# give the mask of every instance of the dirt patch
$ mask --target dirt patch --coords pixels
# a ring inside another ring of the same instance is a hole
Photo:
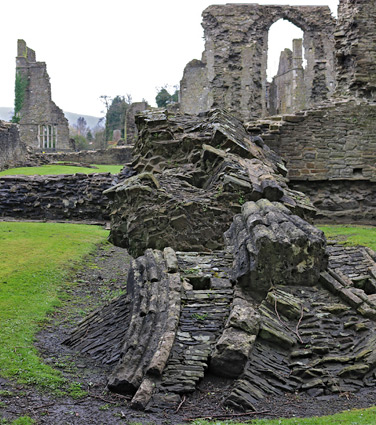
[[[84,269],[78,272],[75,278],[76,285],[70,287],[62,307],[55,312],[37,337],[36,344],[45,362],[60,370],[82,398],[57,397],[28,386],[22,386],[0,378],[0,416],[11,420],[27,414],[39,424],[58,425],[89,424],[97,425],[106,424],[145,424],[154,425],[182,424],[187,418],[202,417],[216,417],[221,414],[220,419],[230,418],[234,412],[223,407],[222,402],[229,393],[232,381],[222,379],[209,375],[202,381],[197,391],[184,397],[180,403],[146,412],[135,411],[129,408],[129,398],[109,393],[106,388],[106,377],[110,369],[72,350],[62,344],[76,324],[90,311],[94,310],[125,290],[126,279],[131,258],[124,249],[105,244],[87,259]],[[232,418],[239,421],[254,418],[263,418],[324,415],[353,408],[367,407],[376,404],[376,393],[372,389],[356,394],[343,393],[334,396],[311,397],[307,395],[291,394],[283,397],[266,399],[254,404],[255,411],[260,413],[247,416],[233,416]]]

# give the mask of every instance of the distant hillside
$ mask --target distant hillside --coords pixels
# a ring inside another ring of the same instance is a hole
[[[77,123],[77,119],[82,116],[86,121],[88,126],[92,129],[96,127],[100,118],[98,117],[91,116],[80,114],[69,112],[64,111],[64,113],[69,122],[69,125],[73,125]],[[102,124],[101,123],[102,127],[104,126],[103,122]]]
[[[4,121],[10,121],[13,115],[13,108],[7,107],[0,107],[0,119]]]
[[[100,118],[98,117],[91,116],[64,111],[64,113],[69,122],[69,125],[73,126],[77,121],[78,117],[83,117],[86,121],[88,126],[92,129],[96,127]],[[0,107],[0,120],[9,121],[11,120],[13,113],[13,108],[9,107]],[[102,126],[104,126],[103,123]]]

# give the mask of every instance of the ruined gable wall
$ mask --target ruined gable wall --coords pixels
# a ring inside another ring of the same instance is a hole
[[[180,84],[180,107],[185,113],[196,114],[209,109],[212,102],[209,98],[209,86],[206,65],[205,61],[193,60],[187,64],[184,70],[183,77]]]
[[[51,86],[45,62],[36,62],[35,53],[32,49],[28,48],[23,40],[18,40],[18,54],[16,60],[16,72],[20,74],[27,83],[24,96],[24,100],[20,112],[20,137],[27,145],[36,148],[41,148],[38,139],[38,125],[49,125],[56,126],[57,134],[57,138],[56,149],[69,149],[69,132],[68,121],[65,117],[63,111],[51,100]]]
[[[21,162],[25,159],[26,155],[26,147],[20,140],[19,133],[17,125],[1,121],[0,120],[0,170],[4,170],[13,166],[17,163]]]
[[[339,5],[338,14],[338,25],[335,33],[336,51],[336,60],[338,87],[337,91],[339,95],[351,95],[374,99],[376,98],[376,33],[375,29],[376,15],[376,0],[341,0]]]
[[[146,102],[133,102],[127,110],[125,119],[126,123],[126,138],[127,144],[133,144],[136,139],[138,134],[138,130],[136,125],[135,118],[136,114],[147,109],[149,104]]]
[[[208,100],[207,108],[216,107],[224,108],[233,113],[245,121],[266,115],[266,99],[265,101],[268,32],[271,25],[280,19],[286,19],[296,25],[304,31],[304,45],[308,58],[307,74],[308,86],[306,97],[310,105],[319,102],[327,97],[331,90],[331,84],[334,80],[334,41],[333,37],[334,21],[328,7],[298,6],[263,6],[256,4],[231,4],[209,6],[203,13],[203,25],[205,33],[205,58],[209,91],[212,98]]]

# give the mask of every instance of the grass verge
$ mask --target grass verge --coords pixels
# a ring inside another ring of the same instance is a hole
[[[33,384],[57,393],[63,389],[66,384],[60,372],[43,363],[33,345],[34,337],[47,315],[61,303],[59,295],[68,285],[67,281],[71,272],[95,247],[99,243],[106,240],[108,232],[97,226],[48,223],[11,223],[1,222],[0,227],[0,253],[2,260],[2,266],[0,270],[0,321],[1,325],[0,342],[0,373],[2,377],[15,379],[22,384]]]
[[[245,423],[239,422],[236,423],[238,425],[306,425],[367,425],[376,424],[376,409],[374,406],[373,408],[348,411],[329,416],[306,418],[272,419],[274,420],[258,419],[252,420]],[[210,422],[198,420],[192,423],[195,425],[221,425],[230,424],[235,425],[235,423],[235,422],[220,421]]]
[[[123,165],[106,165],[100,164],[98,165],[94,164],[96,168],[79,167],[75,166],[68,166],[55,164],[53,165],[45,165],[38,167],[24,167],[8,169],[0,172],[0,176],[11,175],[57,175],[68,174],[83,173],[87,174],[96,173],[105,173],[109,172],[112,174],[118,174],[123,167]]]
[[[35,421],[29,417],[27,416],[23,416],[10,422],[8,420],[4,419],[0,419],[0,425],[31,425],[35,424]]]
[[[331,226],[317,226],[325,233],[326,237],[330,240],[335,240],[345,245],[353,246],[360,245],[367,246],[372,249],[376,251],[376,227],[366,226],[347,226],[333,225]]]

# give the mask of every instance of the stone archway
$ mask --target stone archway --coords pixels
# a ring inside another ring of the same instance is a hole
[[[328,6],[263,6],[256,4],[228,4],[210,6],[203,13],[203,24],[206,42],[205,49],[201,63],[206,69],[205,77],[200,80],[201,93],[205,91],[205,99],[199,103],[201,111],[189,109],[187,100],[192,97],[189,79],[191,69],[187,65],[182,83],[182,111],[190,113],[195,113],[215,107],[224,107],[245,121],[261,117],[266,115],[265,91],[268,41],[268,32],[271,25],[279,19],[285,19],[302,29],[305,35],[305,48],[310,61],[307,71],[310,76],[310,90],[308,94],[309,106],[324,100],[331,90],[331,84],[334,80],[334,41],[333,37],[335,22]],[[195,92],[199,91],[196,80]]]

